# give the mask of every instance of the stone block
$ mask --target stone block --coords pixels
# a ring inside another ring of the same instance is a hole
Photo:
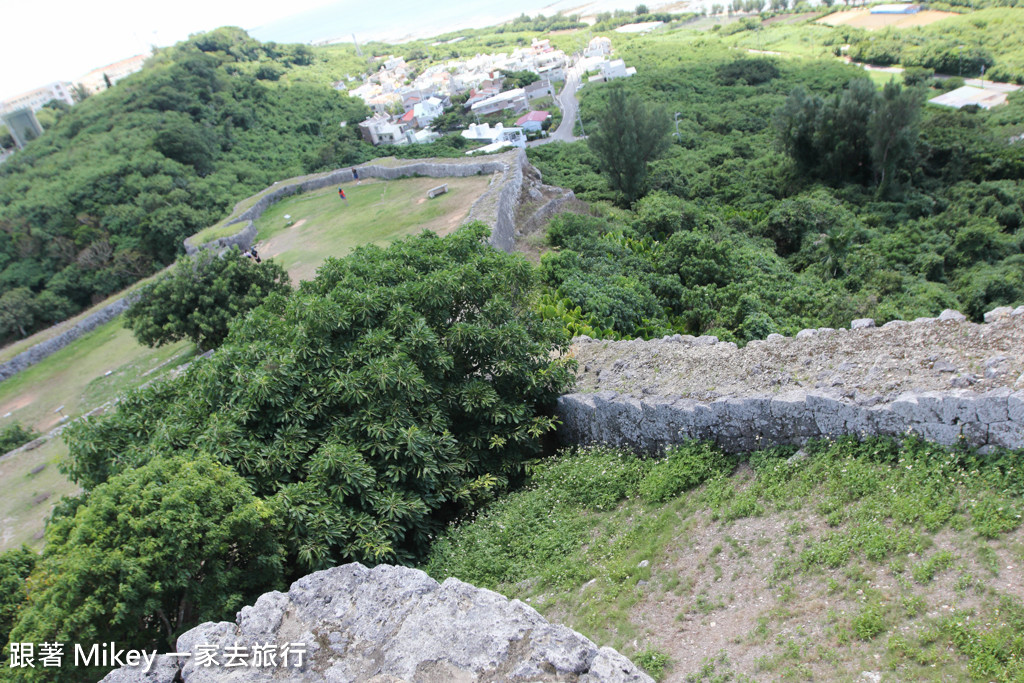
[[[1011,394],[1009,389],[1004,388],[993,390],[979,396],[976,400],[976,410],[979,422],[986,423],[994,423],[1007,421],[1009,418],[1008,405],[1008,400]]]
[[[947,321],[962,322],[967,320],[966,316],[960,312],[952,309],[944,309],[938,318],[941,321]]]
[[[850,329],[854,330],[870,328],[873,328],[877,325],[873,319],[864,318],[862,319],[856,319],[851,322]]]
[[[998,307],[989,311],[984,314],[984,323],[991,323],[1013,314],[1014,309],[1006,306]]]
[[[1024,391],[1018,391],[1007,397],[1008,420],[1024,425]]]
[[[1024,448],[1024,425],[1014,422],[1005,421],[1003,422],[996,422],[988,424],[988,444],[998,446],[1010,449],[1019,449]]]

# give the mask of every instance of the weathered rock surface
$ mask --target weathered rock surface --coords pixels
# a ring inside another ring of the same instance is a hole
[[[178,674],[185,683],[216,681],[307,681],[399,683],[403,681],[429,683],[504,681],[650,682],[650,678],[614,649],[600,648],[567,627],[550,624],[528,605],[450,578],[441,585],[419,570],[383,565],[370,569],[354,563],[312,574],[295,582],[287,593],[273,592],[261,596],[253,606],[241,609],[236,622],[204,623],[179,637],[177,653],[189,653],[191,657],[162,657],[148,674],[140,667],[124,667],[109,674],[103,683],[172,683]],[[300,665],[293,653],[285,667],[279,653],[276,666],[224,666],[231,654],[272,643],[279,650],[294,642],[306,646]],[[202,650],[213,652],[220,665],[202,666],[198,657]]]
[[[560,397],[561,437],[567,443],[607,442],[656,452],[666,445],[693,438],[714,440],[726,450],[745,451],[774,444],[799,444],[809,439],[853,434],[901,436],[913,431],[930,441],[949,445],[961,441],[980,447],[1024,448],[1024,310],[1005,307],[986,314],[987,325],[972,324],[956,311],[945,311],[937,318],[890,322],[875,328],[872,321],[854,321],[850,330],[808,329],[791,338],[771,334],[766,341],[752,341],[743,349],[710,338],[675,335],[661,340],[610,342],[578,337],[574,346],[580,369],[576,393]]]

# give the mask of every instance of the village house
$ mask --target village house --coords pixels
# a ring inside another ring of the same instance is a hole
[[[622,59],[612,60],[606,59],[596,65],[601,73],[587,79],[591,82],[605,82],[620,78],[627,78],[637,73],[636,67],[626,67]]]
[[[529,109],[529,105],[525,92],[523,88],[518,88],[492,96],[493,97],[473,103],[470,107],[472,113],[480,115],[486,115],[509,109],[515,112],[523,111]]]
[[[435,119],[443,114],[445,108],[445,104],[443,100],[437,97],[431,97],[414,105],[412,110],[417,123],[419,127],[424,128],[430,124]]]
[[[392,122],[389,116],[377,114],[359,124],[361,134],[365,140],[375,146],[382,144],[393,144],[400,140],[404,140],[404,126],[400,123]]]
[[[585,57],[603,57],[612,54],[611,40],[606,37],[597,36],[592,39],[583,53]]]
[[[533,100],[548,96],[555,97],[555,91],[550,81],[541,80],[525,87],[524,92],[528,100]]]
[[[526,131],[537,132],[542,130],[543,122],[551,118],[549,111],[539,110],[530,112],[520,117],[516,122],[516,126],[521,127]]]
[[[461,136],[472,142],[484,142],[489,143],[483,148],[471,151],[477,152],[492,151],[508,146],[525,148],[526,139],[522,129],[517,127],[506,128],[499,122],[494,128],[486,124],[471,124],[469,128],[461,132]]]

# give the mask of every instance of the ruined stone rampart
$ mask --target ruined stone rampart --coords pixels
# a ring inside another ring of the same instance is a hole
[[[495,175],[489,189],[472,205],[467,221],[480,220],[492,228],[491,244],[505,251],[512,251],[515,227],[515,216],[523,181],[522,167],[526,162],[525,151],[472,159],[459,159],[391,160],[387,163],[369,163],[354,167],[361,178],[378,178],[390,180],[414,176],[442,178],[447,177],[467,177],[475,175]],[[313,191],[354,180],[352,167],[333,171],[295,182],[290,182],[268,188],[253,205],[232,218],[226,225],[245,223],[245,227],[233,235],[197,245],[189,237],[184,243],[187,254],[195,254],[200,248],[217,250],[234,245],[246,250],[251,245],[257,233],[252,224],[271,206],[282,199],[300,192]]]
[[[80,321],[72,325],[66,330],[19,353],[10,360],[0,364],[0,381],[5,380],[40,361],[71,343],[83,335],[108,322],[126,310],[137,297],[136,293],[117,300],[84,318]]]
[[[599,646],[565,626],[550,624],[528,604],[449,578],[440,585],[421,570],[383,565],[370,569],[354,563],[314,573],[295,582],[287,593],[269,592],[238,613],[237,622],[204,623],[178,637],[176,651],[187,656],[160,656],[147,672],[144,664],[122,667],[103,678],[104,683],[185,683],[269,681],[354,681],[445,683],[463,681],[494,681],[603,683],[651,683],[652,679],[614,649]],[[276,658],[273,666],[224,666],[231,653],[269,644],[276,649],[291,643],[302,645],[303,657]],[[214,653],[216,665],[199,660],[201,649]]]
[[[872,321],[856,321],[850,330],[805,330],[790,339],[777,335],[741,349],[712,337],[684,338],[679,335],[652,342],[602,342],[583,338],[578,341],[586,391],[562,396],[558,402],[561,441],[572,444],[604,442],[655,452],[686,439],[709,439],[732,453],[843,435],[900,437],[912,433],[945,446],[963,442],[975,447],[1024,449],[1024,306],[1015,309],[998,309],[985,316],[989,324],[974,325],[955,312],[913,322],[894,321],[876,329]],[[674,368],[687,367],[680,377],[670,378]],[[985,348],[972,359],[972,348]],[[805,368],[809,380],[798,379]]]
[[[506,251],[512,251],[514,244],[515,216],[523,181],[523,165],[527,163],[525,153],[521,150],[513,153],[473,159],[441,160],[437,159],[413,160],[392,164],[371,163],[357,167],[360,177],[373,177],[391,180],[413,176],[442,177],[466,177],[482,174],[491,174],[495,176],[486,192],[472,206],[466,221],[480,220],[492,228],[491,245]],[[238,232],[197,246],[188,238],[184,243],[186,253],[192,255],[203,249],[219,251],[233,246],[245,250],[252,246],[258,233],[253,222],[269,207],[281,199],[299,192],[311,191],[353,180],[352,168],[346,168],[270,189],[253,205],[231,220],[228,225],[244,223]],[[116,317],[129,307],[133,299],[124,298],[116,301],[49,339],[31,347],[0,366],[0,382],[12,376],[63,348],[84,334]]]

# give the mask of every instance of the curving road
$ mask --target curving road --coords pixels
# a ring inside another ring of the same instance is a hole
[[[534,146],[549,143],[555,141],[571,142],[585,138],[573,136],[573,129],[577,118],[578,104],[576,93],[580,86],[580,79],[581,75],[576,64],[574,64],[566,68],[566,79],[564,87],[557,97],[562,111],[562,118],[558,128],[547,137],[529,142],[526,146]]]

